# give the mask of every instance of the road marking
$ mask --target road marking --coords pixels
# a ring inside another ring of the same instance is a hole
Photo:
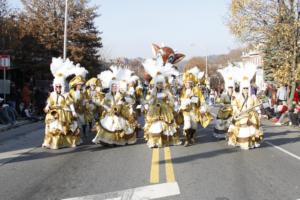
[[[171,156],[171,152],[169,147],[166,147],[164,148],[165,162],[166,178],[167,182],[175,182],[175,178],[173,166]]]
[[[151,164],[150,179],[150,183],[154,184],[155,183],[159,183],[159,148],[154,148],[152,151],[152,160]]]
[[[300,160],[300,157],[282,148],[268,141],[265,141],[265,143],[270,144],[268,145],[272,146],[277,149],[295,158],[299,160]]]
[[[158,184],[141,187],[126,190],[108,193],[93,195],[78,197],[63,199],[64,200],[133,200],[152,199],[156,199],[163,198],[171,196],[179,195],[180,194],[180,190],[178,185],[176,181],[172,183],[168,183]]]

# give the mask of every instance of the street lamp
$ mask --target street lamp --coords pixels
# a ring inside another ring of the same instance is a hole
[[[65,13],[64,28],[64,37],[63,52],[63,59],[66,60],[67,52],[67,32],[68,16],[68,0],[65,0]]]

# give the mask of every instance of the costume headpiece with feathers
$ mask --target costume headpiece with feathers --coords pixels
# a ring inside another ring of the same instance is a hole
[[[68,59],[65,60],[65,62],[62,58],[58,57],[60,58],[52,58],[52,62],[50,66],[51,73],[52,73],[54,77],[53,84],[54,88],[56,86],[62,86],[63,93],[65,90],[67,85],[66,84],[66,79],[70,76],[74,74],[75,74],[75,69],[76,67],[73,62]]]
[[[228,89],[230,87],[234,88],[235,84],[235,81],[237,81],[239,75],[240,77],[239,73],[239,69],[231,64],[228,65],[228,66],[222,69],[219,69],[218,71],[223,77],[225,84],[225,89]]]
[[[183,74],[183,81],[186,82],[193,82],[194,84],[199,83],[202,78],[203,78],[204,74],[204,72],[201,72],[199,68],[196,66],[192,68],[187,71]]]
[[[252,79],[257,71],[257,66],[251,63],[247,63],[245,64],[241,63],[236,74],[238,75],[237,78],[237,79],[240,83],[240,87],[241,89],[246,88],[250,89],[250,84]]]
[[[143,64],[145,71],[151,76],[154,81],[155,84],[159,82],[165,83],[165,79],[167,78],[168,79],[173,76],[176,76],[176,78],[179,74],[178,70],[175,69],[172,64],[168,63],[165,65],[160,64],[162,63],[157,63],[156,60],[151,59],[147,59]]]
[[[126,85],[133,80],[137,80],[139,79],[135,74],[134,76],[134,72],[125,67],[115,66],[117,65],[112,65],[109,69],[109,70],[104,71],[99,74],[98,77],[101,80],[103,88],[111,88],[112,84],[116,84],[120,86],[125,86]]]
[[[76,85],[80,84],[84,84],[85,82],[86,74],[87,76],[88,72],[85,68],[80,66],[80,64],[77,64],[74,69],[75,78],[74,76],[74,78],[70,80],[69,85],[70,88],[74,88]]]

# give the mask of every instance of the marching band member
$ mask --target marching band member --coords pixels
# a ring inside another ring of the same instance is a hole
[[[86,82],[86,86],[87,90],[86,89],[88,101],[87,105],[88,107],[88,111],[89,117],[88,117],[90,128],[92,127],[93,122],[95,122],[100,118],[102,114],[102,110],[101,103],[104,98],[105,94],[101,91],[101,84],[99,79],[97,78],[92,78]]]
[[[178,136],[178,127],[175,120],[174,111],[174,97],[166,85],[166,79],[172,75],[178,76],[178,72],[170,63],[164,66],[157,64],[155,60],[149,59],[143,63],[144,67],[147,72],[152,78],[154,84],[154,88],[152,89],[147,97],[148,109],[145,117],[144,136],[147,142],[148,147],[152,148],[157,147],[162,147],[170,145],[180,145],[181,143]]]
[[[220,101],[221,106],[218,112],[216,122],[216,127],[215,125],[213,136],[218,139],[225,139],[227,134],[228,129],[232,120],[233,108],[232,110],[231,102],[234,100],[235,96],[234,91],[235,81],[235,77],[237,68],[232,66],[233,65],[229,65],[229,66],[223,69],[218,70],[219,72],[223,77],[225,84],[225,89],[221,96]]]
[[[251,65],[245,65],[238,69],[240,70],[239,74],[241,77],[240,83],[241,93],[232,101],[233,113],[233,122],[230,126],[228,132],[228,144],[234,146],[240,146],[241,149],[247,150],[251,148],[259,147],[262,141],[263,137],[263,132],[260,126],[261,126],[259,115],[256,109],[260,105],[258,100],[255,95],[250,95],[250,82],[254,75],[256,71],[256,67]]]
[[[87,94],[84,88],[85,81],[85,77],[88,72],[85,68],[77,66],[76,67],[75,76],[74,78],[70,80],[69,85],[70,90],[69,93],[69,98],[73,105],[75,110],[76,116],[78,122],[81,126],[84,139],[85,138],[87,138],[86,127],[89,120],[88,118],[89,116],[87,107],[88,99]]]
[[[125,95],[126,90],[125,86],[126,84],[126,80],[129,80],[131,73],[127,73],[128,71],[124,69],[117,67],[112,66],[110,69],[113,71],[105,71],[101,73],[100,78],[104,83],[110,82],[110,86],[109,91],[105,96],[102,103],[104,110],[103,116],[100,120],[96,125],[97,134],[93,140],[95,144],[99,143],[103,143],[109,145],[119,145],[134,144],[136,141],[136,126],[137,124],[133,115],[131,107],[134,103],[134,99],[126,94]],[[121,85],[122,89],[120,92],[120,83]]]
[[[68,95],[65,91],[66,83],[66,78],[71,75],[74,71],[75,65],[67,59],[65,62],[60,58],[53,58],[51,66],[50,66],[52,74],[54,75],[54,79],[53,83],[54,91],[50,95],[47,100],[47,104],[45,108],[46,115],[45,120],[45,136],[44,141],[42,146],[46,148],[57,149],[65,147],[74,147],[80,144],[80,130],[74,118],[76,115],[72,106],[73,106],[68,99]]]
[[[180,108],[181,113],[182,111],[184,122],[183,128],[184,132],[185,140],[184,146],[189,146],[194,142],[194,138],[199,122],[201,123],[203,127],[207,127],[211,119],[209,114],[207,110],[207,107],[205,103],[205,99],[200,88],[196,86],[198,81],[199,73],[201,77],[205,73],[201,73],[197,67],[195,67],[185,73],[183,79],[184,83],[184,87],[181,93],[180,98],[181,103]]]

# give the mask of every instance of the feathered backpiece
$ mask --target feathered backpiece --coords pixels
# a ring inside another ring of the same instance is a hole
[[[254,76],[257,71],[257,65],[250,63],[244,63],[246,64],[241,63],[236,73],[238,76],[236,78],[240,83],[240,87],[243,88],[249,88],[250,90],[250,86],[251,80],[252,80]]]
[[[98,79],[100,79],[101,83],[103,88],[110,88],[110,83],[114,76],[112,72],[113,71],[108,70],[101,72],[98,76],[97,75]]]
[[[222,69],[219,69],[218,71],[223,77],[225,84],[225,89],[230,88],[228,87],[233,87],[234,89],[235,83],[236,82],[240,81],[238,80],[240,75],[239,68],[234,66],[231,64],[228,65],[228,66]]]
[[[176,78],[179,74],[179,71],[172,66],[174,65],[167,63],[165,66],[161,64],[156,62],[156,60],[151,59],[147,59],[143,64],[145,71],[153,78],[151,79],[155,79],[154,83],[160,81],[165,82],[165,78],[169,79],[172,76],[176,76]]]
[[[88,72],[85,68],[80,66],[80,64],[77,64],[74,70],[74,74],[77,76],[80,76],[85,79],[87,74],[88,74]]]
[[[53,82],[53,86],[57,85],[61,85],[63,90],[65,89],[66,85],[66,78],[74,74],[75,74],[75,69],[76,67],[73,62],[68,59],[65,60],[65,62],[62,58],[58,57],[60,58],[52,58],[52,62],[50,66],[51,73],[53,74],[54,78]]]
[[[108,69],[110,70],[103,71],[100,75],[99,73],[98,77],[101,81],[104,88],[110,88],[110,86],[114,83],[120,85],[121,83],[125,86],[126,85],[130,82],[134,80],[138,80],[139,78],[133,74],[135,73],[126,67],[116,66],[117,65],[113,65]]]

